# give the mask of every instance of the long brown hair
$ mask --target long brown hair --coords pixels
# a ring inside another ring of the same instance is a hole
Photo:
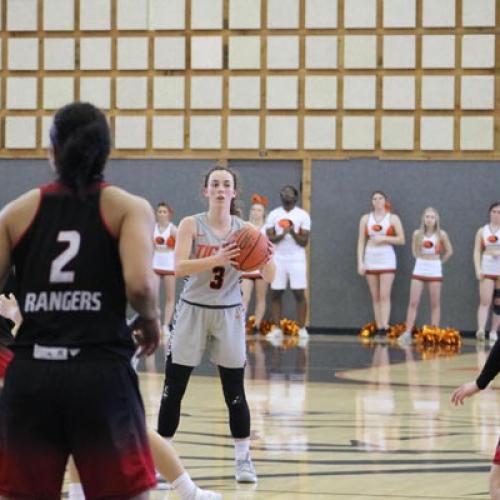
[[[235,171],[228,167],[219,166],[215,166],[206,173],[204,177],[204,187],[207,188],[210,175],[216,171],[221,171],[228,172],[232,176],[233,180],[234,187],[235,193],[235,197],[231,199],[230,210],[230,214],[235,216],[241,217],[242,211],[240,207],[240,198],[239,200],[241,182],[239,176]]]
[[[421,247],[423,239],[425,235],[426,228],[425,223],[425,217],[426,213],[432,211],[436,217],[436,221],[434,227],[434,232],[437,236],[438,240],[436,243],[439,247],[441,240],[440,217],[438,211],[433,207],[426,207],[422,213],[421,218],[421,222],[420,227],[417,233],[417,248]]]

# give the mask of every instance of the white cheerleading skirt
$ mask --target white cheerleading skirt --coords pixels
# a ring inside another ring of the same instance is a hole
[[[412,279],[423,281],[442,281],[442,264],[441,260],[437,259],[436,260],[428,259],[417,258],[415,264],[414,271],[413,269]]]
[[[394,273],[397,267],[396,260],[396,256],[392,245],[382,245],[380,246],[366,246],[364,257],[364,266],[367,274],[373,274]]]
[[[153,269],[157,275],[174,275],[174,251],[168,251],[166,252],[154,252],[153,263]]]
[[[495,257],[491,255],[483,254],[481,264],[481,273],[484,278],[496,279],[500,277],[500,257]]]

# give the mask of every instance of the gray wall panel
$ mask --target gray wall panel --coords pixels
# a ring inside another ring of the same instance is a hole
[[[106,172],[106,177],[108,181],[146,198],[154,205],[162,200],[167,201],[175,210],[174,220],[177,224],[182,217],[204,210],[206,206],[202,193],[202,185],[205,173],[214,165],[214,161],[206,160],[111,160]],[[284,184],[292,184],[299,188],[301,179],[301,161],[235,161],[230,164],[239,172],[242,183],[242,207],[244,211],[244,218],[247,218],[251,194],[255,192],[269,197],[271,209],[279,205],[279,191]],[[0,185],[0,207],[34,186],[51,181],[54,177],[46,160],[0,160],[0,177],[3,181]],[[285,296],[285,314],[289,317],[293,317],[290,296]]]
[[[313,163],[312,191],[312,229],[311,324],[320,327],[344,327],[355,328],[372,319],[371,304],[365,279],[356,274],[356,248],[358,227],[360,216],[370,210],[371,191],[378,189],[385,191],[391,199],[395,212],[400,216],[405,230],[407,241],[406,246],[397,248],[398,269],[392,295],[393,303],[392,322],[404,321],[409,293],[410,278],[413,266],[410,243],[412,232],[418,227],[422,209],[432,205],[440,212],[443,230],[448,231],[456,253],[444,267],[445,276],[442,293],[442,324],[469,330],[476,329],[475,318],[478,299],[478,284],[475,278],[472,256],[475,233],[478,227],[488,222],[488,208],[491,202],[500,199],[500,166],[498,162],[437,162],[395,161],[385,162],[369,159],[357,159],[349,161],[318,161]],[[425,291],[417,322],[429,321],[428,297]]]

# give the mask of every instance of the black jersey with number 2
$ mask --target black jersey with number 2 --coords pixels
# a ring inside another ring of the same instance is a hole
[[[54,183],[40,187],[41,198],[37,212],[30,226],[15,245],[13,257],[17,280],[18,300],[23,316],[23,323],[14,342],[18,346],[27,346],[35,344],[46,346],[102,346],[131,352],[133,348],[130,329],[126,325],[126,296],[117,239],[111,234],[102,217],[100,207],[100,197],[105,184],[97,183],[89,188],[84,199],[79,198],[60,183]]]

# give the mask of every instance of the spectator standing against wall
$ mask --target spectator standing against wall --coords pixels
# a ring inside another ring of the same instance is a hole
[[[269,335],[280,337],[283,333],[279,327],[279,323],[282,316],[282,299],[283,293],[289,283],[296,302],[297,320],[300,328],[298,336],[305,337],[309,336],[306,327],[307,303],[305,293],[307,285],[306,247],[309,241],[309,236],[311,225],[310,215],[304,210],[297,206],[298,192],[294,186],[286,185],[280,192],[282,206],[270,211],[266,224],[266,232],[269,239],[275,246],[275,253],[276,273],[275,278],[271,284],[271,306],[272,320],[275,326]]]

